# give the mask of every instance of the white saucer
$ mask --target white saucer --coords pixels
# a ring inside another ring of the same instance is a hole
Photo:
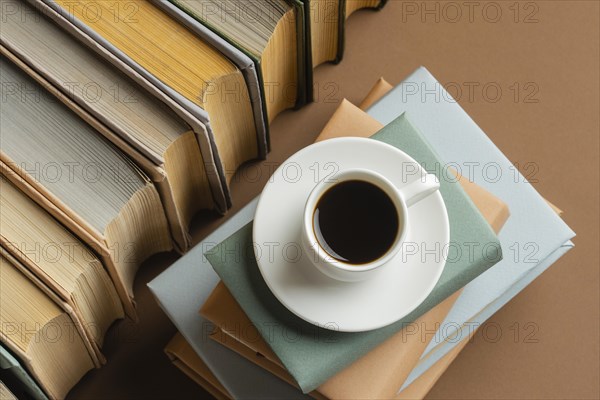
[[[258,203],[253,226],[253,241],[258,266],[267,285],[279,301],[293,313],[312,324],[328,329],[349,332],[368,331],[388,325],[401,319],[422,303],[432,290],[440,277],[446,262],[442,249],[447,249],[450,239],[448,215],[443,199],[439,191],[409,208],[409,225],[405,248],[373,277],[361,282],[341,282],[328,277],[316,269],[311,263],[312,254],[305,254],[301,240],[301,226],[304,207],[309,194],[318,181],[340,170],[351,168],[367,168],[382,174],[399,187],[409,183],[401,171],[411,171],[407,166],[423,171],[421,166],[411,157],[394,147],[373,139],[355,138],[336,138],[317,143],[298,152],[277,169],[264,189]],[[417,175],[410,174],[412,180],[418,179]],[[418,254],[408,255],[416,250]]]

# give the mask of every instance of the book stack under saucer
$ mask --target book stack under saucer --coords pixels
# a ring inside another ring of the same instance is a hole
[[[419,68],[395,88],[380,79],[358,108],[347,101],[342,102],[318,138],[331,153],[330,160],[340,166],[370,158],[366,150],[348,155],[336,154],[334,143],[340,135],[369,137],[398,148],[416,160],[422,168],[438,177],[450,227],[450,251],[445,254],[443,271],[434,287],[416,308],[395,322],[372,329],[350,331],[343,322],[317,326],[307,315],[307,309],[290,302],[291,295],[282,295],[281,287],[300,298],[315,289],[306,287],[324,278],[290,278],[288,283],[278,282],[265,268],[284,268],[284,259],[270,264],[256,239],[255,225],[262,224],[260,209],[262,200],[257,198],[148,285],[179,331],[165,350],[173,363],[217,398],[298,398],[309,396],[316,398],[423,398],[481,324],[570,249],[574,234],[560,218],[560,210],[548,202],[520,175],[515,179],[514,168],[505,156],[425,68]],[[516,243],[537,243],[536,259],[507,257],[508,247]],[[274,220],[293,231],[299,215],[284,215],[273,209]],[[418,265],[425,265],[425,259],[436,251],[426,243],[416,250]],[[374,319],[383,318],[387,307],[368,304]],[[324,290],[343,292],[337,282],[324,283]],[[307,265],[291,256],[299,270]],[[293,156],[290,160],[301,164],[300,156]],[[426,221],[426,215],[409,221]],[[277,171],[270,182],[278,182]],[[282,247],[291,242],[282,238]],[[336,304],[341,313],[345,304]],[[425,211],[430,206],[418,203]],[[435,90],[440,96],[429,96]],[[278,257],[275,244],[274,261]]]

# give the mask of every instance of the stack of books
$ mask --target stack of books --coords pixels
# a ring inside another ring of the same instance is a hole
[[[459,253],[448,256],[441,278],[429,296],[415,311],[396,323],[369,332],[345,333],[317,328],[302,320],[280,304],[266,285],[252,256],[234,251],[250,247],[252,222],[258,201],[252,202],[148,285],[179,331],[165,350],[173,363],[217,398],[399,398],[423,398],[480,325],[570,249],[574,234],[560,218],[560,210],[542,198],[426,69],[421,67],[395,88],[380,80],[358,108],[344,100],[318,138],[324,140],[339,136],[370,136],[402,149],[442,180],[441,192],[448,209],[452,244]],[[535,258],[523,247],[520,258],[507,251],[516,244],[522,246],[536,245]],[[494,248],[498,245],[506,253],[492,257],[467,248]]]
[[[231,206],[229,184],[238,166],[250,160],[264,158],[269,150],[269,124],[281,111],[302,106],[312,100],[312,69],[323,62],[339,62],[343,55],[345,18],[360,8],[380,9],[386,0],[263,0],[257,1],[167,0],[98,2],[94,1],[2,0],[2,14],[0,74],[2,102],[0,168],[1,201],[0,250],[1,271],[0,336],[3,373],[13,377],[0,386],[3,392],[39,398],[63,398],[86,372],[107,362],[101,350],[105,334],[114,321],[127,316],[136,320],[133,284],[138,267],[153,254],[175,250],[183,253],[190,248],[189,223],[202,210],[224,214]]]

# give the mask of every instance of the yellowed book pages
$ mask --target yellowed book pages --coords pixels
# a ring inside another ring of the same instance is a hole
[[[0,341],[15,353],[51,399],[62,399],[87,371],[95,367],[93,356],[82,337],[68,306],[50,292],[44,290],[32,281],[32,277],[23,273],[24,269],[16,266],[17,261],[5,252],[0,252],[0,304],[2,305],[0,315]]]
[[[310,30],[312,57],[312,66],[313,68],[327,61],[332,61],[336,59],[338,51],[338,36],[340,19],[339,14],[340,10],[340,0],[311,0],[310,5],[311,31]]]
[[[2,57],[2,80],[16,88],[3,102],[2,143],[0,151],[0,168],[4,176],[100,254],[110,274],[128,314],[134,317],[133,296],[133,280],[138,267],[145,259],[159,251],[167,251],[173,248],[167,220],[158,191],[137,165],[99,134],[95,127],[79,117],[63,104],[46,95],[45,89],[14,63]],[[43,170],[52,164],[55,174],[50,176]],[[37,91],[38,97],[24,96],[25,91]],[[89,175],[90,164],[95,173]]]
[[[297,11],[288,0],[264,0],[256,4],[250,3],[246,0],[174,0],[175,4],[204,25],[217,32],[253,59],[258,60],[257,65],[261,72],[268,120],[270,122],[282,111],[295,105],[300,93],[304,91],[299,63],[304,63],[297,45],[297,22],[299,18]],[[313,13],[321,11],[321,2],[337,2],[337,0],[314,0],[311,4],[311,17],[320,25]],[[260,13],[253,9],[260,4]]]
[[[213,207],[213,201],[199,148],[194,133],[173,117],[151,131],[164,133],[158,145],[151,134],[144,138],[138,131],[147,132],[147,124],[159,125],[158,119],[170,114],[154,102],[141,97],[146,93],[133,86],[119,86],[124,82],[131,83],[125,80],[110,83],[111,77],[107,77],[104,86],[117,87],[139,101],[135,102],[104,100],[109,105],[98,111],[95,107],[100,103],[84,95],[77,97],[73,91],[60,91],[74,81],[75,77],[65,72],[70,77],[71,81],[59,83],[44,76],[31,66],[42,68],[29,60],[30,65],[23,61],[28,59],[22,54],[14,53],[0,45],[1,52],[5,56],[45,89],[68,107],[131,158],[154,182],[163,202],[173,238],[180,251],[188,250],[190,240],[187,230],[192,217],[196,210]],[[153,161],[117,133],[115,128],[128,134],[132,131],[138,134],[135,140],[152,149],[151,154],[160,161]],[[45,36],[52,36],[53,30],[39,28],[49,27],[60,31],[59,27],[46,20],[41,20],[33,25]],[[144,111],[155,111],[156,107],[164,113],[155,116],[153,121],[142,121],[149,117],[138,114]],[[150,110],[139,109],[130,105],[147,104],[151,105]],[[76,87],[86,87],[85,78],[79,77]],[[101,118],[108,116],[113,119],[104,124],[93,113]],[[23,42],[23,48],[27,48],[28,41],[12,39],[17,42]],[[82,104],[76,101],[82,97],[89,102]],[[36,43],[38,50],[40,55],[44,46]],[[22,12],[32,12],[33,8],[23,8]],[[13,32],[13,36],[20,37],[22,32]],[[66,63],[73,69],[79,67]],[[20,26],[14,20],[12,25]],[[95,82],[86,76],[88,81]],[[52,65],[52,59],[47,64]],[[112,124],[111,130],[107,124]],[[31,14],[40,18],[38,14]],[[87,56],[91,53],[83,53]],[[30,21],[35,22],[33,17]]]
[[[124,318],[124,311],[116,290],[107,272],[96,255],[75,236],[0,174],[0,214],[2,222],[0,226],[0,243],[5,250],[11,254],[46,287],[58,296],[71,307],[97,351],[99,359],[104,360],[100,351],[106,332],[116,319]]]
[[[74,3],[68,0],[59,0],[55,3],[111,44],[153,76],[185,98],[208,113],[215,141],[229,183],[238,166],[258,155],[257,135],[248,88],[241,72],[233,63],[216,49],[172,18],[151,2],[139,0],[116,0],[112,2],[85,0]],[[90,6],[99,12],[93,15],[89,13]],[[133,16],[122,10],[134,10]]]

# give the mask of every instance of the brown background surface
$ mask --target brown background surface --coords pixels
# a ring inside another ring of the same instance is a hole
[[[489,320],[504,333],[496,342],[477,334],[428,395],[432,399],[506,399],[543,398],[570,399],[599,398],[599,334],[599,171],[600,101],[599,28],[600,10],[598,1],[472,2],[403,1],[391,0],[381,13],[362,11],[352,16],[348,22],[345,58],[340,65],[322,65],[315,72],[316,102],[298,111],[282,113],[272,124],[272,152],[265,163],[247,166],[232,185],[234,205],[231,215],[260,192],[271,168],[313,141],[344,96],[356,104],[380,75],[395,85],[419,65],[425,65],[442,84],[451,84],[451,93],[505,154],[522,170],[526,163],[536,163],[534,187],[565,211],[564,218],[577,233],[575,248]],[[109,362],[104,368],[89,373],[70,393],[70,399],[122,398],[126,399],[197,398],[208,395],[169,363],[162,350],[176,330],[156,304],[145,285],[178,257],[174,254],[162,254],[146,262],[137,277],[136,290],[140,320],[138,324],[121,320],[109,332],[104,349]],[[193,237],[197,242],[225,220],[202,214],[193,222]],[[502,93],[498,98],[493,90],[499,87]]]

